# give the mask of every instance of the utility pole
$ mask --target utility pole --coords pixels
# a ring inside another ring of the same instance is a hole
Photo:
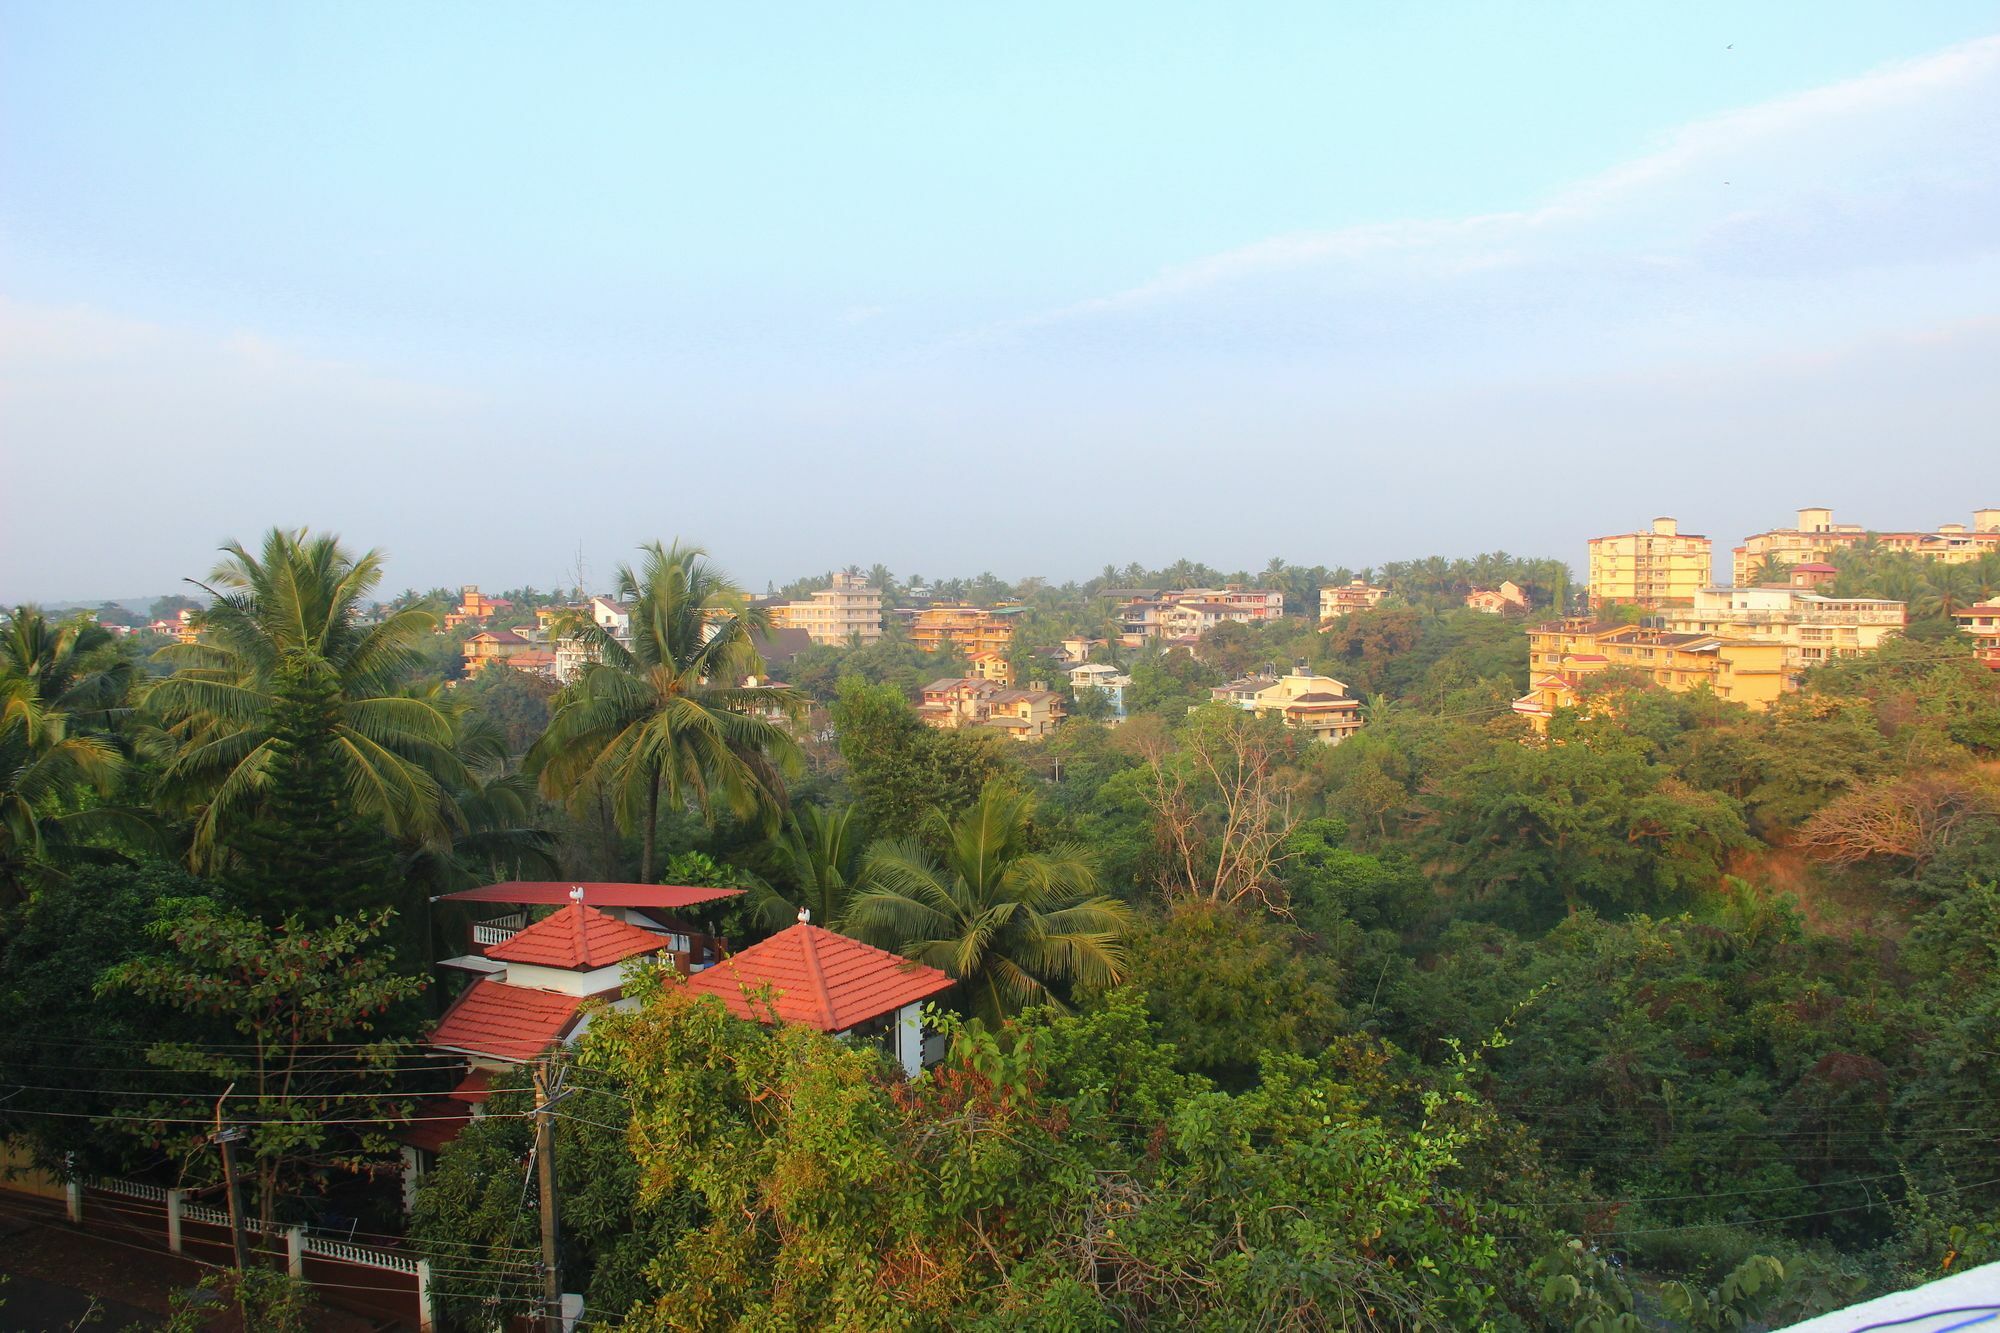
[[[540,1231],[544,1309],[543,1326],[547,1333],[562,1333],[562,1293],[557,1250],[559,1222],[554,1153],[553,1106],[566,1094],[558,1091],[559,1081],[550,1078],[550,1061],[545,1058],[534,1066],[533,1079],[535,1102],[535,1142],[540,1200]]]
[[[239,1127],[223,1127],[222,1108],[233,1087],[233,1082],[218,1099],[215,1112],[215,1129],[210,1139],[220,1150],[233,1246],[234,1264],[240,1276],[249,1266],[248,1248],[239,1181],[236,1170],[234,1144],[245,1135]]]

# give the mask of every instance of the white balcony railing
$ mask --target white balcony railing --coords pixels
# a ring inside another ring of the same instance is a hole
[[[473,942],[481,947],[502,944],[526,927],[525,913],[517,913],[473,924]]]

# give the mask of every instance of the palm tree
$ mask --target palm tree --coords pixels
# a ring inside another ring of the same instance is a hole
[[[0,631],[0,675],[20,676],[31,682],[41,703],[69,714],[72,725],[87,716],[101,729],[109,726],[115,715],[122,715],[137,672],[131,661],[116,653],[111,632],[82,617],[51,623],[37,606],[16,606]]]
[[[1950,565],[1938,563],[1926,574],[1923,593],[1912,610],[1913,614],[1949,619],[1955,611],[1980,600],[1980,579],[1972,566],[1961,564]]]
[[[641,570],[622,565],[616,574],[620,597],[631,605],[631,642],[629,648],[596,624],[579,623],[569,628],[596,657],[558,698],[549,726],[528,753],[527,764],[546,794],[583,808],[599,794],[609,795],[622,830],[642,833],[641,879],[650,883],[654,871],[658,818],[662,797],[673,808],[698,808],[711,817],[718,802],[740,816],[772,820],[786,803],[781,769],[798,763],[798,748],[785,729],[761,715],[773,707],[796,711],[800,701],[788,690],[741,688],[738,681],[762,670],[751,634],[769,630],[768,614],[746,605],[743,593],[696,547],[655,543],[646,546]]]
[[[356,810],[380,821],[391,836],[444,839],[449,829],[440,782],[463,782],[467,775],[451,750],[452,724],[433,701],[404,694],[400,686],[423,662],[418,647],[436,625],[429,612],[404,608],[367,627],[358,623],[364,602],[381,578],[381,552],[350,556],[334,535],[272,529],[257,556],[233,542],[203,587],[215,600],[198,618],[199,641],[166,646],[155,656],[177,669],[147,694],[146,707],[159,719],[172,751],[161,778],[161,802],[196,816],[190,859],[198,868],[216,864],[228,829],[255,809],[269,779],[273,754],[268,733],[274,676],[283,662],[304,658],[325,662],[337,683],[339,719],[335,745]]]
[[[833,809],[805,805],[791,811],[775,850],[797,887],[790,897],[767,884],[753,890],[753,911],[761,924],[776,927],[790,922],[802,907],[810,911],[814,920],[830,928],[839,929],[854,894],[864,882],[865,843],[862,826],[854,807]]]
[[[76,809],[73,799],[84,792],[109,795],[124,769],[123,758],[105,737],[68,734],[68,714],[43,702],[32,677],[10,671],[0,675],[0,886],[12,897],[38,876],[58,873],[61,865],[81,854],[75,838],[91,826],[125,814],[105,808]]]
[[[1754,584],[1781,584],[1789,582],[1792,570],[1791,563],[1776,555],[1766,553],[1750,570],[1750,581]]]
[[[843,922],[857,936],[944,971],[966,984],[975,1014],[995,1024],[1030,1003],[1059,1003],[1051,988],[1067,981],[1109,987],[1123,978],[1125,955],[1121,941],[1132,920],[1127,906],[1100,892],[1094,866],[1082,846],[1065,842],[1038,852],[1028,848],[1032,798],[991,782],[956,822],[933,815],[946,850],[940,859],[915,838],[880,842],[871,847],[866,864],[868,884],[853,900]]]
[[[441,697],[442,686],[431,685],[421,694],[443,712],[451,727],[450,749],[462,768],[462,778],[447,785],[444,802],[447,830],[446,841],[405,839],[399,860],[405,876],[441,893],[491,880],[527,877],[529,871],[552,875],[559,871],[554,835],[535,823],[540,804],[531,777],[509,770],[509,752],[504,726],[465,697]]]

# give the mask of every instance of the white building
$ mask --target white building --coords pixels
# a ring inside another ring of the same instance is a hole
[[[623,646],[630,648],[632,641],[630,608],[623,602],[603,596],[593,596],[582,610],[587,611],[593,623]],[[554,678],[566,683],[575,679],[587,663],[596,659],[596,651],[578,636],[563,636],[556,640]]]
[[[1795,672],[1837,658],[1869,652],[1902,632],[1907,622],[1907,608],[1903,602],[1881,599],[1829,597],[1783,584],[1699,588],[1688,607],[1662,607],[1657,614],[1663,627],[1674,632],[1705,634],[1751,642],[1779,642],[1785,646],[1785,667]]]
[[[1117,668],[1102,664],[1083,664],[1070,669],[1069,676],[1073,691],[1080,697],[1084,691],[1093,689],[1101,691],[1108,696],[1115,717],[1124,717],[1126,713],[1123,691],[1133,682],[1130,676],[1119,672]]]
[[[815,644],[841,646],[857,638],[862,644],[877,642],[882,634],[882,592],[856,576],[836,572],[829,588],[817,590],[806,600],[772,604],[767,608],[774,628],[804,628]]]

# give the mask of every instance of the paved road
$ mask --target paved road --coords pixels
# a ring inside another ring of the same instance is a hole
[[[157,1329],[162,1323],[156,1316],[134,1307],[91,1297],[84,1292],[25,1274],[9,1273],[0,1291],[0,1333],[68,1333],[73,1327],[92,1333],[123,1333],[128,1329]],[[95,1309],[97,1318],[87,1323],[78,1322]]]

